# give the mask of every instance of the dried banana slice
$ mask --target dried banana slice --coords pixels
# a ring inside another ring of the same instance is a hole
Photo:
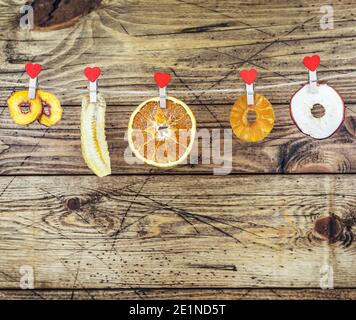
[[[90,103],[90,99],[89,96],[84,96],[82,101],[81,124],[81,135],[82,153],[85,161],[89,168],[99,177],[103,177],[111,174],[111,163],[105,133],[105,121],[106,103],[101,94],[98,94],[96,103]]]

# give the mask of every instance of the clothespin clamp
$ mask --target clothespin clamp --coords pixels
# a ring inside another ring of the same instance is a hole
[[[316,93],[317,91],[318,82],[317,79],[317,69],[320,64],[320,56],[316,55],[312,56],[308,56],[304,57],[303,61],[304,65],[308,68],[309,72],[309,86],[310,90],[312,93]]]
[[[317,93],[317,72],[316,70],[314,71],[309,71],[309,83],[311,92],[315,93],[316,91]]]
[[[166,88],[168,87],[162,87],[164,88],[159,88],[160,105],[161,108],[166,108],[167,91]]]
[[[38,76],[42,69],[41,65],[28,63],[25,67],[25,70],[29,77],[29,83],[28,98],[32,100],[33,98],[34,100],[36,96],[36,92],[38,84]]]
[[[98,80],[97,80],[93,82],[90,82],[89,90],[90,92],[90,103],[96,103],[97,101],[98,85]]]
[[[92,67],[87,67],[86,69],[85,67],[84,73],[85,75],[89,81],[89,91],[90,103],[95,103],[97,102],[98,88],[98,79],[101,74],[101,70],[99,67],[95,67],[91,68]]]
[[[162,73],[156,72],[154,75],[154,79],[156,83],[159,87],[159,96],[160,108],[166,108],[167,92],[167,86],[169,83],[171,79],[171,78],[170,74],[166,73]]]
[[[254,105],[254,90],[253,83],[251,84],[246,84],[247,103],[249,105]]]
[[[247,103],[249,105],[254,105],[254,83],[257,77],[257,71],[253,69],[249,70],[241,70],[240,73],[241,78],[242,78],[246,85],[246,89]]]

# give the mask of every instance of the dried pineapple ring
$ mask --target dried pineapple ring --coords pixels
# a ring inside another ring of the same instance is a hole
[[[40,99],[38,95],[33,99],[28,99],[28,90],[23,90],[14,93],[7,101],[10,113],[11,116],[15,123],[22,125],[27,125],[33,122],[41,115],[42,109],[42,104]],[[27,107],[29,111],[25,112],[23,111],[23,107]]]
[[[99,177],[103,177],[111,174],[111,163],[105,135],[105,121],[106,103],[101,94],[97,94],[97,103],[90,103],[90,99],[89,96],[85,96],[82,101],[81,124],[81,135],[82,153],[85,161],[89,168]]]
[[[272,131],[274,124],[274,114],[272,106],[268,99],[262,95],[256,94],[254,96],[254,105],[251,106],[247,104],[247,99],[246,95],[241,95],[235,103],[231,111],[230,118],[230,123],[234,133],[241,140],[249,142],[257,142],[262,140]],[[256,120],[251,123],[248,119],[248,113],[255,113]]]
[[[54,125],[58,122],[59,122],[62,116],[62,112],[63,112],[60,102],[55,95],[51,94],[53,93],[46,92],[42,90],[37,90],[37,93],[42,102],[42,104],[43,110],[41,115],[38,120],[40,124],[50,127]]]

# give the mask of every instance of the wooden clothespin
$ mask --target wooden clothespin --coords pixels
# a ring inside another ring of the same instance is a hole
[[[159,88],[160,105],[161,108],[166,108],[166,106],[167,92],[166,87],[162,87],[164,88]]]
[[[257,71],[253,69],[249,70],[241,70],[240,73],[241,78],[242,78],[246,85],[247,104],[250,105],[254,105],[254,83],[257,77]]]
[[[89,89],[90,103],[95,103],[97,102],[98,86],[98,79],[101,74],[101,70],[99,67],[95,67],[91,68],[92,67],[86,67],[84,71],[85,76],[86,76],[90,83],[89,84]]]
[[[166,108],[167,92],[167,86],[169,83],[171,79],[171,78],[170,74],[166,73],[162,73],[156,72],[154,75],[154,79],[156,83],[159,87],[159,94],[160,108]]]
[[[304,57],[303,61],[304,65],[308,68],[309,72],[309,80],[310,90],[312,93],[316,93],[317,91],[317,87],[318,83],[317,78],[317,69],[320,64],[320,56],[318,55],[314,55],[312,56],[308,56]]]
[[[97,80],[93,82],[90,82],[89,90],[90,92],[90,103],[96,103],[97,101],[98,85],[98,80]]]
[[[42,69],[41,65],[28,63],[25,67],[25,70],[29,77],[30,77],[29,82],[28,98],[32,100],[33,98],[34,100],[36,96],[36,92],[38,84],[38,76]]]

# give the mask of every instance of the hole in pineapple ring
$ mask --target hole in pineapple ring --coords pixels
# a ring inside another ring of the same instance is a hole
[[[19,106],[21,111],[21,113],[26,114],[30,112],[31,111],[30,104],[26,103],[24,103]]]
[[[311,111],[312,115],[316,118],[320,118],[324,116],[325,114],[325,109],[322,105],[318,104],[314,104],[312,108],[311,107]]]
[[[252,110],[253,109],[249,109],[246,114],[246,118],[248,123],[251,124],[255,122],[257,118],[257,116],[256,111]]]

